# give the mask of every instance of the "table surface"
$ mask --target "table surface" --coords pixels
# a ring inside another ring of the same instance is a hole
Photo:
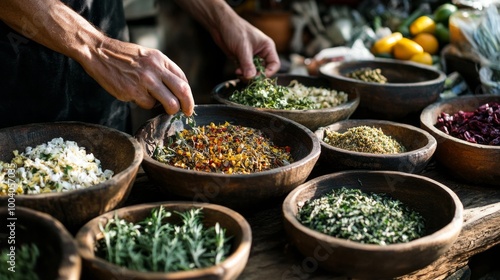
[[[447,186],[457,194],[464,206],[464,222],[462,230],[458,238],[447,253],[427,267],[398,279],[445,279],[455,272],[466,266],[471,257],[488,249],[500,243],[500,187],[474,185],[464,182],[454,180],[438,163],[431,161],[427,168],[419,174],[440,182]],[[249,211],[240,212],[247,220],[252,228],[252,247],[249,260],[245,269],[238,279],[346,279],[348,278],[333,275],[308,262],[288,240],[282,224],[281,206],[282,198],[273,203],[266,205],[260,205]],[[138,174],[131,192],[124,206],[135,204],[160,201],[178,200],[182,198],[168,196],[161,192],[155,184],[149,181],[146,174],[141,170]],[[313,170],[309,179],[325,174],[321,171],[321,167],[317,165]]]

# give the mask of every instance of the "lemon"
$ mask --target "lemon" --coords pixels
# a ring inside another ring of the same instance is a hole
[[[393,50],[393,54],[395,58],[403,60],[409,60],[413,55],[424,52],[423,48],[419,44],[412,40],[407,38],[403,38],[394,46]]]
[[[411,24],[409,28],[410,29],[410,33],[414,36],[421,33],[429,33],[433,34],[435,32],[436,24],[434,20],[429,16],[424,15],[418,18],[413,22]]]
[[[430,53],[426,52],[421,52],[423,53],[418,53],[413,55],[410,59],[410,61],[411,61],[428,65],[433,65],[433,59]]]

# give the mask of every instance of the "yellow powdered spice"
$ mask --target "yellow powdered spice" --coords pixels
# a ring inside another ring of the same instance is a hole
[[[392,137],[385,135],[381,128],[378,128],[366,126],[359,126],[357,127],[349,128],[345,133],[339,133],[335,131],[325,130],[325,136],[323,140],[326,143],[338,148],[357,152],[361,152],[377,154],[392,154],[405,152],[406,148]]]

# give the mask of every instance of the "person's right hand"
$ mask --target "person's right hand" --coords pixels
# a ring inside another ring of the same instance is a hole
[[[161,51],[144,47],[139,45],[106,38],[98,48],[90,51],[91,55],[80,62],[85,69],[101,86],[118,99],[124,101],[130,101],[145,109],[151,109],[157,102],[161,103],[168,114],[174,114],[181,110],[187,116],[192,115],[194,108],[194,101],[188,81],[183,71],[165,55]]]

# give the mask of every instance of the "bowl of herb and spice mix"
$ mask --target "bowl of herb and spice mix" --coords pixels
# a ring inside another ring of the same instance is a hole
[[[446,76],[443,72],[432,67],[413,62],[390,59],[377,58],[372,60],[361,60],[337,62],[330,62],[321,66],[319,70],[320,76],[329,79],[337,90],[357,93],[360,97],[359,109],[366,112],[367,117],[395,120],[415,114],[419,114],[428,105],[438,100],[440,94],[444,86]]]
[[[10,199],[15,198],[15,204],[50,214],[61,222],[72,232],[94,217],[113,209],[126,200],[130,191],[141,163],[143,155],[140,144],[130,135],[104,126],[79,122],[56,122],[31,124],[0,129],[0,205],[7,205]]]
[[[304,255],[326,270],[336,274],[358,279],[390,279],[408,274],[429,265],[445,253],[457,239],[463,223],[463,205],[455,193],[446,186],[436,181],[420,175],[394,171],[381,171],[351,170],[324,175],[308,181],[295,189],[287,196],[283,203],[284,227],[291,243]]]
[[[420,118],[421,127],[433,135],[437,141],[437,147],[435,155],[436,160],[452,174],[459,178],[475,184],[483,184],[500,187],[500,95],[474,95],[462,96],[441,101],[430,105],[422,111]]]
[[[76,238],[78,249],[83,261],[83,273],[92,279],[236,279],[246,266],[250,251],[252,238],[250,225],[240,214],[226,207],[214,204],[176,201],[177,202],[162,202],[134,205],[115,210],[99,216],[89,222],[78,231]]]
[[[284,74],[279,74],[272,77],[261,76],[248,83],[235,79],[218,84],[212,91],[212,96],[217,102],[231,106],[272,113],[295,121],[307,127],[313,131],[319,127],[349,118],[355,111],[359,104],[359,95],[352,91],[339,91],[326,79],[320,77]]]
[[[197,105],[193,116],[185,120],[176,116],[160,115],[145,123],[136,134],[144,152],[143,169],[150,179],[167,195],[172,194],[197,201],[210,202],[232,207],[247,208],[284,196],[294,188],[304,182],[310,174],[319,157],[321,150],[319,141],[309,128],[290,120],[270,113],[217,104],[212,105]]]
[[[0,279],[17,279],[21,280],[50,279],[79,280],[81,275],[81,259],[77,251],[76,243],[73,237],[61,223],[53,217],[47,214],[21,206],[16,206],[13,202],[8,204],[3,204],[0,208],[0,218],[3,225],[0,229]]]
[[[433,136],[424,130],[414,126],[390,121],[365,119],[350,119],[335,123],[314,131],[321,144],[321,153],[319,163],[326,169],[332,171],[340,171],[354,169],[377,170],[389,170],[413,173],[421,172],[431,159],[437,147],[437,143]]]

